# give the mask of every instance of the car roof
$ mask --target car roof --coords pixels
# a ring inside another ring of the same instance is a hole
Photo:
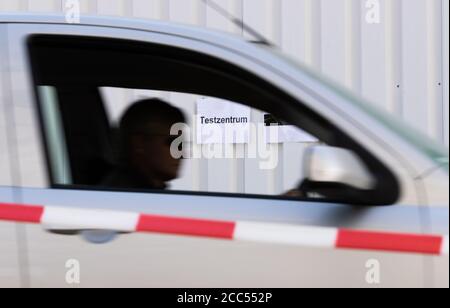
[[[137,30],[163,33],[193,38],[217,43],[221,45],[225,44],[230,45],[243,43],[251,45],[240,36],[220,31],[208,29],[207,28],[173,22],[146,19],[100,16],[81,15],[80,23],[68,23],[64,14],[50,14],[28,13],[0,13],[0,23],[26,23],[31,24],[35,23],[42,24],[48,24],[92,26],[96,26]]]

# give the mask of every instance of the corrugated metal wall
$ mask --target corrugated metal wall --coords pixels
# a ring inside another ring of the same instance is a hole
[[[448,100],[448,5],[448,0],[215,0],[226,9],[263,33],[287,53],[311,66],[360,93],[374,103],[405,119],[419,129],[448,146]],[[275,171],[262,171],[257,166],[257,161],[247,160],[233,160],[191,161],[186,168],[184,177],[175,183],[175,188],[263,193],[278,193],[292,186],[300,178],[302,144],[287,144],[280,147],[282,162]],[[242,31],[210,9],[205,7],[200,0],[80,0],[82,13],[93,15],[109,15],[170,20],[238,33]],[[62,12],[65,0],[0,0],[0,11]],[[187,98],[170,95],[171,99],[181,104]],[[193,109],[195,99],[190,97],[190,103]]]

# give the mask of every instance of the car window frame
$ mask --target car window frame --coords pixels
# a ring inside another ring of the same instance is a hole
[[[296,198],[291,198],[284,196],[279,196],[251,195],[245,194],[227,193],[207,192],[177,191],[179,192],[171,191],[165,191],[162,193],[171,193],[188,194],[205,195],[212,196],[210,195],[217,196],[235,196],[253,198],[276,199],[289,200],[306,201],[310,202],[315,200],[307,199],[303,200]],[[131,40],[142,43],[155,43],[144,40],[135,40],[131,39]],[[63,188],[56,185],[52,185],[50,186],[59,189]],[[110,39],[115,39],[108,36],[103,37],[101,38]],[[333,203],[336,201],[330,200],[325,201]],[[152,191],[146,191],[146,193],[152,193]],[[156,191],[156,193],[161,193],[161,191]],[[324,202],[324,200],[321,200],[317,202]],[[64,189],[68,189],[65,186]],[[82,36],[87,36],[86,34]],[[52,34],[55,35],[57,34]]]

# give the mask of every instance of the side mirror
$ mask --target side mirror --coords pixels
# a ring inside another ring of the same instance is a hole
[[[376,180],[360,158],[351,151],[344,149],[325,146],[312,146],[306,150],[303,169],[305,173],[305,177],[308,182],[313,187],[317,185],[327,187],[327,190],[334,187],[342,189],[345,188],[352,190],[365,191],[374,189],[376,185]],[[320,190],[316,192],[320,193]]]

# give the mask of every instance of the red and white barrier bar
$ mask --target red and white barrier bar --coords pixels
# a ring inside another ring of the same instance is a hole
[[[0,220],[24,223],[33,223],[51,227],[72,230],[112,230],[122,232],[144,232],[202,237],[232,240],[294,245],[307,247],[366,250],[449,256],[449,240],[448,236],[409,234],[352,230],[315,227],[308,227],[250,222],[233,222],[169,217],[125,212],[98,210],[89,210],[68,208],[5,204],[0,204]]]

